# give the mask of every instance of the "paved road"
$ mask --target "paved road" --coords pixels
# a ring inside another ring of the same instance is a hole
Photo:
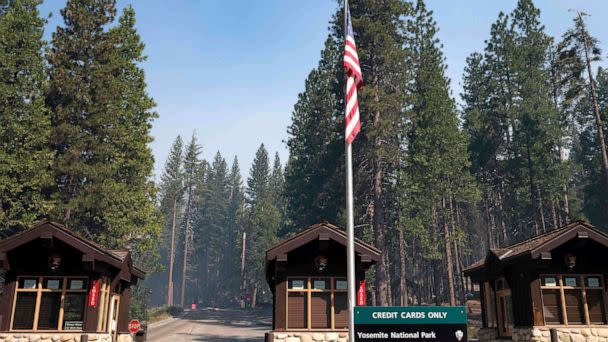
[[[153,324],[148,329],[147,341],[154,342],[186,342],[193,341],[220,342],[237,341],[242,342],[247,341],[260,342],[264,342],[264,332],[271,330],[271,313],[268,311],[249,311],[221,309],[216,311],[210,310],[201,310],[190,312],[186,312],[182,317],[170,319]]]

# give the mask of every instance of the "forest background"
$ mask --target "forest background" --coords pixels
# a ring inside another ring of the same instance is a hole
[[[64,24],[56,29],[48,43],[43,40],[45,21],[38,10],[39,0],[0,0],[0,215],[0,227],[5,237],[43,218],[52,218],[109,247],[128,246],[151,273],[137,294],[140,304],[150,288],[153,306],[169,302],[183,306],[193,302],[214,306],[257,305],[272,300],[264,278],[264,251],[279,240],[322,220],[344,225],[342,29],[341,9],[336,8],[318,65],[309,74],[294,106],[286,144],[290,153],[286,161],[260,146],[244,181],[236,156],[229,164],[219,151],[211,161],[203,159],[198,136],[176,137],[158,181],[152,178],[151,126],[156,116],[141,64],[145,61],[144,46],[135,27],[135,12],[131,6],[118,13],[114,0],[69,0],[61,13]],[[462,303],[469,288],[461,270],[492,247],[503,246],[556,229],[575,219],[584,219],[601,228],[608,226],[608,158],[606,154],[606,118],[608,107],[608,72],[597,64],[603,58],[602,45],[585,26],[585,14],[574,12],[571,28],[561,37],[547,36],[538,9],[531,0],[519,0],[514,11],[500,14],[489,30],[484,49],[468,56],[458,102],[451,92],[436,21],[424,2],[359,0],[350,4],[365,84],[360,95],[363,129],[354,146],[357,235],[384,250],[384,258],[368,276],[370,302],[375,305]]]

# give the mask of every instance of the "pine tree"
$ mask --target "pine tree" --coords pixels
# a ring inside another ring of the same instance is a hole
[[[600,156],[601,176],[602,181],[600,185],[604,194],[608,191],[608,154],[606,146],[606,132],[605,115],[602,114],[596,88],[597,86],[592,70],[592,63],[601,60],[601,52],[598,40],[589,34],[583,19],[584,13],[578,12],[574,20],[574,27],[566,32],[560,45],[560,63],[564,65],[567,73],[568,95],[569,101],[588,101],[592,109],[595,133],[598,137],[593,139],[597,145],[596,153]],[[600,194],[599,198],[601,210],[600,218],[604,222],[608,221],[608,196]],[[583,115],[578,115],[577,119],[585,125],[586,121]],[[582,110],[577,113],[584,113]],[[586,141],[591,142],[590,138]]]
[[[45,65],[41,49],[46,45],[42,39],[45,22],[39,15],[37,7],[41,2],[37,0],[15,0],[8,2],[0,2],[0,69],[0,233],[4,234],[29,227],[47,214],[51,206],[46,194],[52,183],[50,168],[52,154],[48,147],[50,120],[50,114],[44,102],[43,90],[46,85]]]
[[[227,245],[225,260],[225,268],[230,276],[229,283],[229,289],[230,299],[240,297],[241,293],[241,280],[242,246],[242,237],[244,230],[242,226],[242,218],[244,207],[244,193],[239,164],[237,157],[235,155],[228,178],[229,190],[228,202],[229,200],[226,222],[227,228],[226,241]]]
[[[191,266],[190,253],[193,249],[193,242],[195,238],[193,232],[193,217],[195,209],[196,200],[195,198],[197,190],[196,186],[199,182],[201,177],[200,173],[202,168],[202,163],[200,159],[201,147],[198,143],[195,133],[193,135],[190,142],[187,146],[184,159],[184,187],[185,201],[184,218],[182,223],[183,229],[181,246],[183,254],[182,259],[182,268],[180,298],[180,306],[184,307],[186,298],[188,268]]]
[[[396,172],[399,162],[398,157],[402,139],[401,130],[405,121],[404,111],[405,105],[405,86],[410,78],[408,66],[405,62],[408,52],[405,45],[406,22],[404,18],[410,14],[412,8],[408,2],[398,0],[384,1],[365,0],[352,3],[350,8],[360,62],[364,79],[364,86],[360,92],[359,103],[361,115],[362,131],[353,145],[354,163],[356,166],[355,183],[356,198],[364,200],[358,202],[359,210],[355,209],[355,217],[360,217],[358,211],[366,207],[366,214],[362,216],[371,221],[374,246],[384,250],[394,250],[388,247],[394,231],[388,228],[393,225],[396,209],[393,202]],[[375,281],[375,297],[377,304],[383,306],[390,305],[392,300],[390,284],[389,255],[385,256],[376,266]],[[341,43],[343,16],[338,14],[333,24],[333,34]]]
[[[194,244],[199,247],[198,251],[204,249],[204,258],[199,267],[205,267],[204,274],[205,287],[200,294],[205,294],[211,305],[217,306],[222,301],[228,299],[228,286],[221,286],[225,278],[224,271],[227,264],[226,254],[228,250],[234,248],[234,242],[228,240],[228,218],[230,186],[227,163],[218,151],[205,177],[205,196],[203,205],[199,205],[200,210],[199,214],[202,218],[202,224],[198,225],[198,231],[202,233],[197,235],[198,242]]]
[[[410,43],[412,51],[411,62],[415,69],[411,91],[413,102],[411,113],[411,123],[408,129],[407,151],[403,173],[400,179],[401,204],[404,209],[402,223],[406,230],[408,240],[424,241],[422,255],[432,261],[441,250],[438,246],[443,246],[446,274],[435,279],[445,278],[447,282],[448,298],[451,305],[456,304],[456,259],[454,245],[456,231],[461,227],[455,219],[456,207],[462,207],[474,203],[476,190],[473,179],[469,171],[469,163],[465,137],[459,129],[458,115],[455,104],[449,93],[449,81],[444,74],[446,69],[440,43],[436,36],[437,32],[436,24],[423,2],[419,0],[416,5],[412,24],[413,28]],[[443,236],[442,244],[434,238]]]
[[[152,139],[150,133],[151,120],[157,115],[151,110],[155,104],[147,94],[143,70],[137,65],[144,60],[143,44],[134,28],[135,22],[133,8],[126,8],[115,27],[108,29],[115,16],[115,3],[111,0],[97,0],[79,1],[71,0],[61,12],[65,22],[54,34],[48,56],[50,67],[50,88],[47,95],[47,102],[52,112],[51,145],[55,152],[53,170],[57,185],[55,219],[109,247],[130,246],[139,261],[152,262],[162,224],[155,206],[155,188],[151,181],[153,158],[148,145]]]
[[[318,66],[310,73],[305,82],[305,90],[299,94],[292,116],[292,122],[288,129],[289,138],[287,142],[289,157],[285,171],[286,226],[282,234],[293,232],[323,220],[339,223],[339,213],[344,210],[343,153],[344,146],[341,138],[343,129],[343,111],[339,100],[343,91],[338,80],[342,78],[340,59],[339,43],[334,41],[332,36],[326,40]]]
[[[272,196],[275,191],[271,186],[271,176],[267,150],[262,143],[257,152],[251,167],[246,189],[248,208],[247,218],[250,231],[246,233],[249,237],[247,250],[249,250],[248,260],[249,270],[248,279],[250,288],[252,292],[252,307],[255,307],[261,296],[259,292],[266,286],[264,274],[265,260],[265,251],[277,241],[277,236],[280,226],[281,214],[279,208],[272,202]]]
[[[167,298],[166,302],[167,306],[172,306],[174,302],[175,280],[175,275],[174,271],[176,247],[176,242],[179,237],[177,226],[180,219],[183,203],[183,142],[181,136],[178,135],[173,144],[165,165],[160,184],[160,209],[164,219],[164,241],[165,257],[164,261],[168,264],[168,275]]]

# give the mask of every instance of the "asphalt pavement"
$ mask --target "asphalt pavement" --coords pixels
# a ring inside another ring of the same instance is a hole
[[[210,342],[246,341],[259,342],[264,342],[264,333],[271,330],[271,312],[267,310],[214,309],[205,308],[200,310],[189,311],[180,316],[154,323],[148,326],[147,341],[154,342],[197,342],[201,341]]]

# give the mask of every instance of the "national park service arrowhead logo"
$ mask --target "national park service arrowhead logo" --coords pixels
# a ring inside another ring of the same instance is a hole
[[[464,334],[461,330],[457,330],[455,333],[455,335],[458,341],[461,341],[464,336]]]

